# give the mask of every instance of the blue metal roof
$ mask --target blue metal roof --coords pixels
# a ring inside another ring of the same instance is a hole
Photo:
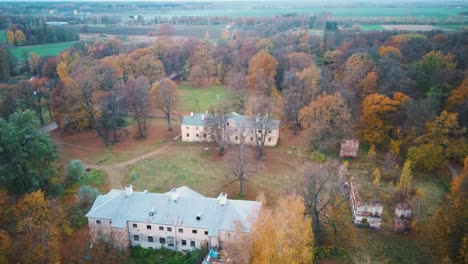
[[[178,197],[175,202],[171,197],[172,191],[163,194],[142,192],[134,192],[127,197],[125,190],[111,190],[108,194],[98,196],[90,211],[86,215],[86,217],[93,218],[112,219],[111,226],[121,228],[125,227],[127,221],[141,222],[165,225],[170,225],[209,229],[209,235],[214,235],[218,230],[233,231],[238,231],[238,222],[242,231],[247,232],[250,230],[250,225],[256,218],[261,207],[260,203],[254,201],[232,200],[228,200],[225,205],[220,204],[219,200],[215,198],[208,198],[184,186],[179,188],[175,189]],[[154,216],[150,215],[150,211],[154,211]],[[197,220],[197,215],[201,215],[200,220]]]

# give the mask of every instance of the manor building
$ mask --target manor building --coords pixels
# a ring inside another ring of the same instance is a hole
[[[246,145],[257,145],[257,140],[261,141],[263,138],[265,146],[273,146],[277,145],[279,137],[279,120],[267,116],[261,117],[262,120],[260,125],[256,127],[254,119],[259,117],[253,117],[239,114],[233,111],[226,119],[226,135],[228,143],[233,144],[239,144],[242,136]],[[211,119],[211,114],[205,113],[192,113],[188,116],[184,116],[181,125],[181,129],[182,141],[189,142],[212,142],[213,140],[207,120]]]
[[[132,185],[127,185],[124,190],[113,189],[107,194],[98,196],[91,209],[86,215],[92,239],[100,237],[111,240],[117,246],[122,247],[135,246],[139,245],[145,248],[159,248],[164,247],[178,251],[187,251],[204,246],[211,248],[219,248],[232,237],[236,235],[250,232],[250,225],[257,217],[262,204],[254,201],[229,200],[226,193],[222,193],[216,198],[206,197],[186,187],[175,188],[166,193],[134,192]]]

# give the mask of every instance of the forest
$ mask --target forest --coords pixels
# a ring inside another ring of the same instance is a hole
[[[442,32],[369,31],[365,32],[341,31],[326,21],[312,20],[326,27],[322,35],[313,34],[309,29],[311,18],[266,17],[263,21],[224,30],[218,40],[171,37],[171,25],[167,24],[153,43],[129,44],[117,39],[78,42],[55,57],[40,57],[34,54],[17,66],[8,51],[0,48],[0,263],[96,263],[158,263],[153,252],[139,248],[129,251],[116,249],[103,240],[91,248],[76,238],[73,253],[68,252],[71,244],[62,242],[73,236],[84,236],[82,227],[88,223],[84,216],[101,190],[85,185],[78,187],[86,167],[80,160],[61,161],[59,149],[49,135],[36,128],[55,122],[61,135],[77,135],[91,131],[110,149],[127,139],[129,124],[135,128],[135,138],[144,139],[154,132],[148,124],[152,118],[162,118],[168,131],[177,130],[183,111],[179,86],[187,84],[201,92],[214,85],[223,85],[227,96],[206,110],[215,116],[225,116],[233,111],[242,114],[272,117],[281,121],[280,146],[300,137],[306,139],[306,162],[299,178],[288,183],[287,190],[261,212],[252,234],[226,247],[236,258],[236,263],[303,263],[356,262],[349,256],[354,239],[354,228],[341,212],[350,210],[339,194],[337,173],[341,140],[354,138],[361,140],[361,157],[357,162],[347,158],[344,163],[354,164],[372,177],[370,185],[395,189],[390,200],[415,202],[428,191],[413,184],[416,175],[427,175],[448,168],[456,168],[453,178],[436,180],[444,184],[444,194],[436,200],[437,207],[427,220],[414,221],[412,231],[432,249],[428,260],[434,263],[468,263],[467,205],[468,179],[468,74],[467,31]],[[238,147],[217,140],[214,145],[216,155],[225,156],[230,168],[245,170],[234,172],[235,179],[241,183],[240,198],[242,198],[242,181],[250,179],[248,164],[261,164],[272,159],[274,151],[258,144],[250,150],[256,154],[250,156]],[[11,45],[55,42],[55,38],[33,30],[22,36],[16,28]],[[197,263],[200,252],[181,256],[162,251],[176,263]],[[137,262],[146,257],[154,262]]]

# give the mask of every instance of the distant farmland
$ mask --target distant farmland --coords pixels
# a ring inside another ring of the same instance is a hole
[[[25,52],[29,55],[30,52],[37,54],[42,57],[43,56],[55,56],[65,49],[72,47],[78,41],[71,41],[73,42],[54,43],[50,44],[38,45],[31,46],[17,47],[10,49],[11,53],[13,54],[16,59],[21,60],[23,59],[23,55]]]
[[[143,15],[147,18],[158,16],[168,17],[179,16],[214,16],[243,17],[247,16],[254,17],[260,17],[258,16],[268,17],[291,13],[310,14],[315,14],[330,13],[335,17],[406,17],[410,16],[418,18],[423,16],[427,18],[447,19],[450,16],[456,17],[460,12],[467,11],[467,8],[435,8],[393,7],[379,7],[375,8],[371,7],[330,7],[326,8],[322,7],[314,8],[315,7],[297,8],[270,8],[252,5],[246,7],[242,6],[220,9],[221,8],[208,9],[174,10],[169,11],[149,10],[139,10],[138,13]],[[125,17],[137,15],[135,13],[121,12],[115,13],[111,11],[104,14],[117,14]]]

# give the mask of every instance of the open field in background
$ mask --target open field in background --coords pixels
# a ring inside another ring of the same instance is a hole
[[[379,25],[369,25],[365,24],[367,25],[360,25],[361,30],[366,31],[385,30],[385,28],[383,26]]]
[[[441,19],[445,19],[451,16],[455,16],[461,12],[466,11],[466,8],[431,8],[397,7],[393,8],[389,7],[380,7],[376,8],[370,7],[304,7],[290,8],[270,7],[260,4],[240,5],[226,6],[226,8],[211,8],[201,9],[179,10],[164,11],[158,10],[140,10],[133,12],[114,12],[96,13],[99,14],[118,14],[125,17],[133,16],[141,14],[147,19],[156,16],[170,17],[177,16],[217,16],[240,17],[244,16],[259,17],[268,17],[291,13],[314,14],[330,13],[336,17],[405,17],[410,16],[418,18],[422,16],[427,17],[431,17]]]
[[[6,35],[6,31],[4,30],[0,30],[0,42],[6,42],[7,40]]]
[[[39,45],[29,46],[18,47],[12,48],[10,50],[11,52],[17,60],[21,60],[24,58],[23,55],[26,52],[29,58],[29,53],[31,52],[35,53],[40,56],[56,56],[62,51],[73,46],[77,41],[72,41],[70,42],[56,43]]]
[[[84,185],[88,185],[93,188],[98,188],[99,192],[103,194],[109,192],[110,188],[108,181],[107,176],[103,171],[97,170],[90,170],[88,174],[81,179],[66,188],[61,196],[61,200],[68,204],[72,204],[75,199],[75,195],[79,188]]]
[[[226,92],[223,85],[215,85],[209,86],[205,88],[196,88],[192,87],[186,82],[182,82],[178,88],[180,93],[181,99],[181,111],[186,112],[203,112],[209,108],[209,106],[214,105],[217,101],[217,95],[219,95],[219,100],[222,101],[226,96]]]
[[[446,29],[451,30],[464,30],[468,29],[468,25],[458,24],[459,25],[452,24],[454,25],[437,25],[438,28]]]

